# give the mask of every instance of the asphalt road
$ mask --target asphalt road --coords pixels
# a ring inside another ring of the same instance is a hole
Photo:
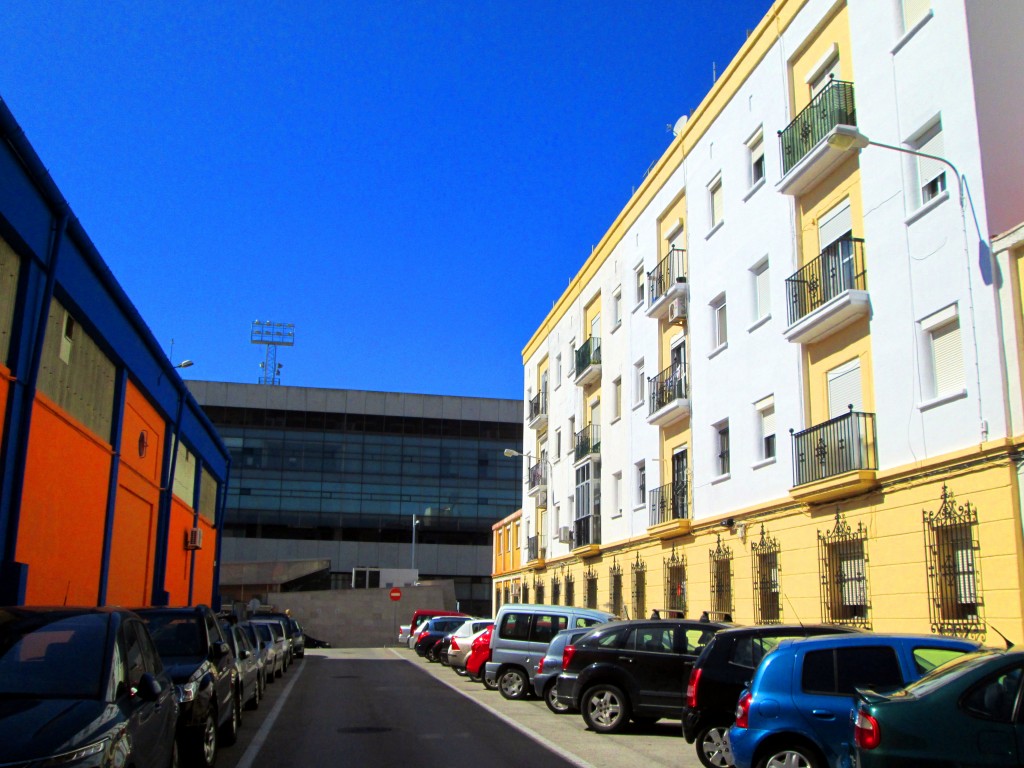
[[[223,748],[218,758],[218,768],[290,768],[294,766],[409,767],[445,765],[547,768],[617,768],[639,764],[647,768],[700,768],[693,747],[682,740],[678,721],[666,721],[644,728],[634,727],[622,734],[604,735],[588,731],[579,714],[556,716],[539,700],[507,701],[499,693],[455,675],[449,668],[420,659],[413,651],[401,647],[382,649],[331,649],[307,651],[306,657],[292,665],[286,675],[272,684],[258,710],[245,712],[237,745]]]

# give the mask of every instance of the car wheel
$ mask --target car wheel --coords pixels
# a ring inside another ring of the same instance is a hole
[[[246,706],[247,709],[254,710],[258,709],[261,698],[261,692],[258,677],[254,684],[254,689],[252,697],[247,701]]]
[[[568,714],[572,709],[571,705],[560,703],[557,698],[556,683],[558,678],[552,678],[545,688],[543,698],[549,710],[556,714]]]
[[[216,759],[218,746],[215,715],[214,711],[209,711],[201,727],[190,731],[187,736],[187,740],[181,745],[186,757],[186,762],[191,765],[200,766],[204,768],[212,768]]]
[[[824,763],[813,749],[805,745],[795,745],[783,748],[773,747],[758,763],[758,768],[823,768]]]
[[[499,690],[499,680],[496,678],[490,681],[485,674],[482,678],[482,681],[486,689],[491,690]]]
[[[695,742],[697,757],[706,768],[727,768],[732,765],[732,757],[726,737],[729,727],[717,726],[712,726],[703,729],[698,733]]]
[[[582,699],[581,712],[584,720],[591,729],[599,733],[613,733],[618,732],[625,728],[630,718],[630,706],[626,697],[622,690],[613,685],[601,684],[592,687],[586,691]]]
[[[527,693],[528,677],[524,671],[515,667],[511,667],[499,672],[497,680],[499,690],[503,697],[510,700],[521,700],[527,698]]]
[[[238,733],[241,723],[241,704],[240,697],[237,691],[232,696],[231,712],[229,717],[225,722],[222,727],[221,739],[225,745],[232,745],[237,741]]]
[[[436,644],[427,650],[426,657],[429,662],[435,663],[439,661],[439,650]]]
[[[179,768],[179,752],[177,739],[173,739],[172,744],[169,768]]]
[[[467,670],[463,667],[452,666],[451,668],[458,676],[463,677],[467,676],[468,674]]]

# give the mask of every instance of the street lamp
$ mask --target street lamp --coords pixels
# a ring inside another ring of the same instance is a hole
[[[412,536],[411,559],[411,569],[415,571],[416,565],[415,566],[416,559],[415,553],[416,551],[416,535],[417,527],[421,522],[415,513],[412,516]]]

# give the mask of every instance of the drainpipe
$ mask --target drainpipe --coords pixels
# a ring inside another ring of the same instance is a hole
[[[127,385],[127,369],[121,368],[115,384],[114,399],[115,406],[111,428],[112,458],[108,481],[108,490],[106,516],[102,549],[100,577],[97,599],[97,606],[106,605],[106,601],[109,578],[113,534],[114,530],[124,416],[125,396]]]

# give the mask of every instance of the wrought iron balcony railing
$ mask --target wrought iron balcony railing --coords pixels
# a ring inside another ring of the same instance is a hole
[[[541,461],[530,466],[528,473],[528,489],[533,490],[547,485],[547,466],[545,461]]]
[[[535,535],[527,538],[527,560],[528,562],[540,559],[544,554],[544,545],[543,538],[539,535]]]
[[[680,366],[674,366],[664,370],[656,376],[649,379],[649,415],[653,414],[660,410],[667,405],[679,399],[688,398],[688,388],[685,364]]]
[[[684,261],[685,257],[685,250],[678,248],[672,248],[667,256],[659,262],[655,269],[648,273],[648,302],[649,306],[654,304],[663,296],[674,283],[686,281]]]
[[[845,238],[834,242],[825,248],[819,256],[786,280],[788,303],[788,319],[790,326],[847,290],[866,290],[866,271],[864,261],[864,240],[857,238]]]
[[[875,427],[875,414],[852,411],[847,413],[798,433],[791,432],[794,470],[794,487],[832,477],[856,470],[877,470],[877,449]]]
[[[593,365],[599,365],[601,362],[601,350],[600,339],[596,337],[590,337],[575,351],[575,370],[577,377],[586,369]]]
[[[838,125],[856,126],[856,115],[853,84],[845,81],[832,80],[790,124],[779,133],[784,176],[801,161],[830,131]]]
[[[650,527],[673,520],[688,519],[688,483],[685,479],[680,481],[675,481],[652,490],[649,496],[650,518]]]
[[[575,461],[579,461],[589,455],[600,453],[600,426],[591,424],[586,427],[575,434]]]
[[[600,519],[598,515],[591,514],[578,518],[574,522],[573,548],[576,548],[593,545],[599,545],[601,542]]]
[[[529,421],[532,423],[542,416],[546,416],[547,410],[546,393],[539,393],[530,400],[529,409]]]

